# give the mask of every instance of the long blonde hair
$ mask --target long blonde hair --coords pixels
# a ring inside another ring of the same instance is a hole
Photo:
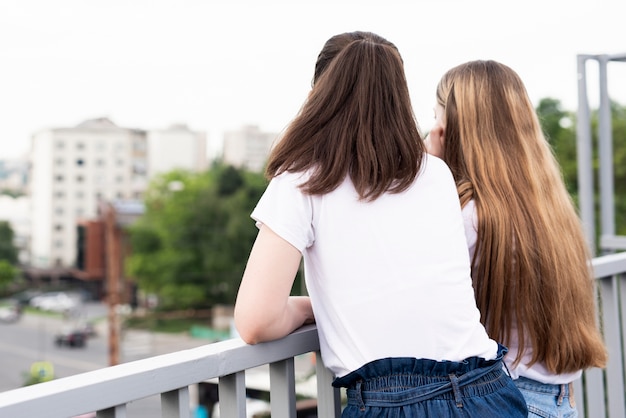
[[[453,68],[444,75],[437,88],[437,100],[445,109],[445,144],[443,157],[454,175],[462,205],[473,199],[476,205],[478,220],[478,238],[472,266],[472,277],[481,318],[491,337],[508,346],[512,330],[516,325],[519,349],[515,362],[519,362],[529,343],[532,347],[531,365],[540,361],[553,373],[564,373],[592,367],[604,367],[607,357],[606,349],[596,324],[593,277],[589,263],[590,254],[575,207],[565,187],[558,164],[542,132],[537,116],[519,76],[509,67],[494,61],[472,61]]]

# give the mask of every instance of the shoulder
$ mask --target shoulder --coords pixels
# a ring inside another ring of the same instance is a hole
[[[430,154],[425,153],[423,161],[420,175],[421,174],[428,173],[432,173],[436,175],[443,175],[447,176],[452,177],[451,171],[446,163],[440,158]]]
[[[306,182],[309,177],[307,173],[297,172],[299,173],[288,172],[284,172],[270,179],[269,183],[266,190],[266,194],[270,193],[274,194],[279,193],[281,194],[286,193],[291,193],[300,192],[300,186]]]

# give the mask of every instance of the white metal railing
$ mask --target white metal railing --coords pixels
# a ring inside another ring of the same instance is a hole
[[[246,417],[246,370],[269,364],[270,374],[270,404],[273,417],[296,417],[294,357],[314,351],[317,355],[316,368],[318,416],[322,418],[340,417],[340,391],[332,386],[332,374],[324,367],[319,355],[319,343],[316,326],[307,326],[280,340],[251,346],[238,339],[234,339],[123,364],[0,393],[0,417],[15,418],[30,417],[41,412],[48,418],[66,418],[97,410],[97,418],[126,418],[127,404],[156,394],[161,396],[161,417],[166,418],[190,418],[189,385],[217,378],[219,382],[220,418]],[[599,318],[610,354],[608,368],[587,370],[575,384],[576,399],[581,417],[596,418],[626,417],[624,374],[624,344],[626,313],[621,310],[621,302],[626,300],[626,252],[594,258],[592,262],[597,281]]]
[[[575,382],[574,390],[576,402],[582,417],[593,418],[599,417],[604,418],[626,417],[625,390],[624,345],[626,334],[626,311],[622,311],[621,305],[626,302],[626,252],[593,258],[592,262],[598,291],[598,317],[609,353],[608,365],[605,369],[591,369],[584,372],[582,378]]]
[[[38,410],[47,418],[65,418],[97,411],[97,418],[126,418],[127,403],[154,395],[161,395],[161,417],[166,418],[190,418],[189,385],[219,377],[220,417],[246,417],[246,401],[245,370],[269,364],[270,374],[270,402],[273,417],[296,417],[294,357],[305,353],[316,352],[318,357],[316,363],[318,413],[320,417],[335,417],[340,415],[340,391],[331,386],[332,376],[319,358],[319,343],[316,326],[306,326],[281,340],[250,346],[238,338],[118,365],[0,393],[0,417],[14,418],[31,417]]]

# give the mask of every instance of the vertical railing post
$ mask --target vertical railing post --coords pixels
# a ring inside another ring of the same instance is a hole
[[[127,418],[126,409],[126,405],[119,405],[114,407],[99,411],[96,414],[96,418]]]
[[[185,387],[174,391],[166,392],[161,394],[161,402],[162,418],[190,418],[189,387]]]
[[[219,378],[219,402],[220,418],[246,418],[246,396],[245,375],[245,371],[235,373],[225,376]]]
[[[613,158],[612,129],[612,115],[609,95],[608,90],[607,69],[609,57],[604,55],[598,57],[599,69],[599,82],[600,96],[598,133],[599,177],[600,207],[600,214],[601,236],[615,237],[615,231],[614,177]],[[607,253],[603,250],[602,254]]]
[[[333,387],[332,383],[334,376],[324,365],[319,350],[316,354],[316,373],[317,381],[318,403],[318,417],[339,418],[341,414],[341,404],[340,389]]]
[[[294,357],[282,361],[270,364],[270,404],[272,417],[285,418],[296,417],[295,371]]]
[[[587,92],[586,67],[588,56],[584,55],[578,55],[578,104],[576,137],[577,135],[577,163],[578,185],[578,199],[580,214],[588,241],[592,254],[595,254],[595,221],[593,180],[592,149],[591,132],[590,113]]]

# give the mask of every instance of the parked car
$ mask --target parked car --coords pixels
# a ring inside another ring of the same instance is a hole
[[[31,306],[45,311],[60,312],[70,312],[79,306],[80,300],[76,297],[70,296],[64,292],[49,292],[33,297],[30,301]]]
[[[55,335],[55,344],[58,346],[79,347],[83,347],[86,345],[87,337],[83,331],[79,329],[73,328],[65,328]]]
[[[33,298],[42,294],[39,290],[28,289],[15,294],[10,298],[16,301],[21,308],[23,308],[30,305],[30,302]]]
[[[86,321],[88,322],[83,322],[79,324],[76,328],[76,330],[80,331],[87,337],[93,337],[97,336],[97,333],[96,328],[93,322],[91,321]]]
[[[12,323],[17,321],[20,317],[21,310],[17,304],[10,304],[8,305],[0,306],[0,322],[8,323]]]

